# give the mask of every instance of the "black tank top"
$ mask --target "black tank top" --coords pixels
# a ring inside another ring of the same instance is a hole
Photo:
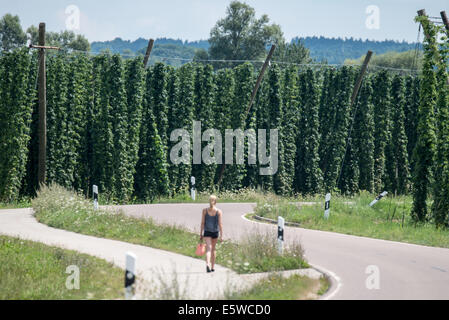
[[[216,213],[215,216],[210,216],[208,212],[208,209],[206,209],[205,224],[205,228],[204,230],[208,232],[214,232],[212,233],[219,232],[218,223],[218,208]]]

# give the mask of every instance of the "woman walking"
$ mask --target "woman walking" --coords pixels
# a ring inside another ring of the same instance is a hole
[[[219,238],[222,242],[223,229],[222,228],[222,211],[216,207],[217,200],[216,196],[212,195],[209,200],[209,208],[203,209],[202,213],[202,217],[200,237],[201,241],[205,240],[206,244],[206,268],[208,273],[215,271],[216,249],[216,245]]]

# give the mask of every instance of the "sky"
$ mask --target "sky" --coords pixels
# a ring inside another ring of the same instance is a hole
[[[112,40],[119,37],[125,40],[135,40],[140,37],[147,39],[164,37],[191,41],[209,38],[210,30],[220,18],[224,17],[230,0],[67,0],[0,0],[0,16],[9,13],[19,16],[24,30],[30,26],[45,22],[49,31],[72,30],[87,37],[90,42]],[[449,2],[444,0],[309,0],[245,0],[246,3],[255,8],[257,18],[266,13],[272,22],[280,25],[287,41],[297,36],[350,37],[375,40],[391,39],[401,41],[416,42],[418,33],[418,26],[414,21],[417,10],[425,8],[429,16],[439,16],[440,11],[445,10],[449,13]]]

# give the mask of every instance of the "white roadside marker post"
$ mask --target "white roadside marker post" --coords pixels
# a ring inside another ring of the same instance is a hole
[[[325,198],[325,210],[324,215],[325,219],[328,219],[329,217],[330,211],[330,207],[331,195],[332,194],[328,193]]]
[[[278,217],[278,248],[280,256],[283,252],[284,242],[284,228],[285,222],[284,218],[280,217]]]
[[[371,202],[369,206],[371,207],[379,201],[389,193],[385,191],[383,192],[379,195],[378,195],[376,199]]]
[[[132,300],[134,297],[134,286],[135,282],[136,266],[136,255],[130,252],[126,252],[126,260],[125,281],[125,299],[128,300]]]
[[[191,179],[192,188],[191,189],[191,197],[194,202],[196,198],[195,182],[196,183],[195,177],[192,176]]]
[[[94,205],[94,209],[97,210],[98,210],[98,187],[97,185],[93,185],[93,193]]]

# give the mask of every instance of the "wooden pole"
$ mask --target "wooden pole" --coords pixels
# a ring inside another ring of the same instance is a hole
[[[449,37],[449,21],[448,19],[445,11],[441,11],[440,14],[444,24]]]
[[[362,81],[366,72],[367,68],[372,56],[373,52],[369,50],[367,53],[367,54],[364,61],[358,78],[354,88],[351,100],[351,108],[354,104],[361,86]]]
[[[146,69],[151,53],[151,52],[153,48],[154,44],[154,40],[152,39],[150,39],[148,45],[146,53],[144,59],[144,66]]]
[[[276,48],[276,45],[272,45],[265,62],[262,68],[253,91],[252,94],[250,102],[246,111],[245,118],[244,116],[245,121],[250,111],[259,88],[264,75],[267,68],[268,67],[273,55]]]
[[[39,150],[38,161],[38,179],[39,187],[45,184],[46,180],[46,144],[47,140],[46,123],[46,72],[45,49],[40,47],[39,52],[39,75],[38,79],[39,83],[39,91],[38,95],[39,99],[38,118],[38,141],[39,145],[38,150]],[[45,23],[39,23],[39,46],[45,47]]]
[[[419,16],[425,16],[426,14],[425,9],[420,9],[422,10],[418,10],[417,12]],[[423,27],[424,36],[425,35],[427,39],[429,36],[426,32],[426,31]]]
[[[259,75],[252,93],[250,102],[248,106],[242,123],[243,127],[245,127],[246,120],[248,116],[253,104],[259,88],[266,70],[267,69],[269,65],[273,55],[276,48],[276,45],[272,45],[270,50],[265,61],[264,65],[263,65]],[[217,183],[218,187],[220,187],[223,177],[226,166],[226,163],[223,163],[221,167],[219,179]]]

